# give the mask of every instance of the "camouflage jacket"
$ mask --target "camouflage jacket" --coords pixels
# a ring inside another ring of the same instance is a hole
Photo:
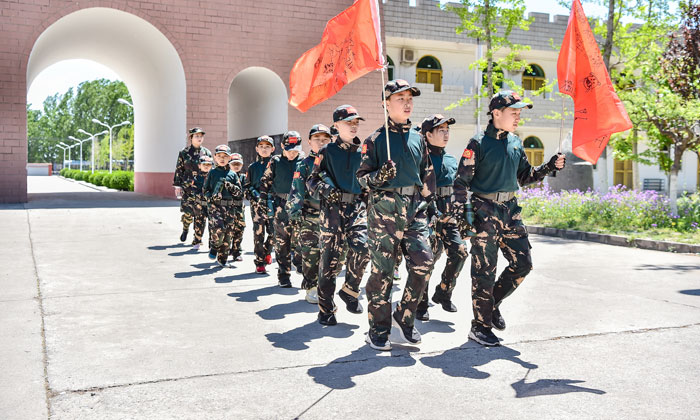
[[[468,190],[477,193],[487,194],[498,192],[512,192],[517,191],[519,187],[543,180],[551,171],[547,163],[536,167],[531,166],[525,153],[522,142],[517,135],[496,128],[490,123],[485,131],[470,139],[461,157],[454,185],[455,197],[456,201],[463,203],[467,201]]]
[[[315,163],[311,175],[307,181],[307,186],[312,194],[317,197],[326,196],[328,191],[332,188],[336,188],[345,193],[358,194],[365,192],[357,179],[355,175],[362,161],[362,155],[359,150],[361,141],[356,137],[352,143],[343,142],[339,137],[334,142],[327,145],[319,151],[319,157]]]
[[[243,187],[245,196],[252,204],[258,201],[260,196],[260,182],[269,162],[271,157],[264,158],[258,155],[256,162],[251,163],[248,168],[244,177]]]
[[[173,186],[181,187],[184,189],[189,189],[194,186],[195,177],[201,172],[199,169],[199,162],[200,156],[205,155],[211,157],[211,153],[206,147],[194,148],[191,144],[179,152],[174,175]]]
[[[435,193],[435,176],[425,140],[417,131],[411,129],[410,120],[405,124],[398,124],[389,119],[389,141],[391,149],[391,160],[395,162],[398,175],[393,179],[380,185],[375,180],[380,168],[388,160],[386,134],[383,125],[365,140],[362,151],[363,157],[361,164],[356,174],[361,185],[366,188],[383,190],[394,188],[415,186],[421,189],[421,193],[425,198]]]
[[[317,154],[311,151],[310,155],[298,163],[295,171],[293,177],[291,189],[286,205],[286,209],[291,220],[298,219],[302,216],[302,211],[305,203],[313,203],[317,208],[320,204],[319,200],[311,196],[308,192],[306,186],[306,182],[311,174]]]
[[[209,199],[214,198],[219,198],[228,200],[232,199],[237,200],[242,200],[243,196],[239,176],[226,165],[225,167],[219,166],[216,167],[210,171],[204,183],[204,187],[203,188],[205,197]]]

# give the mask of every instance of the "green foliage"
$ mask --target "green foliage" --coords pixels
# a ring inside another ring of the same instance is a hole
[[[103,171],[96,171],[91,175],[89,177],[88,182],[89,182],[97,186],[103,186],[103,180],[104,176],[109,172]]]
[[[72,144],[67,136],[73,136],[83,139],[84,135],[77,132],[79,128],[91,133],[103,132],[104,127],[92,122],[93,117],[111,125],[124,121],[133,121],[133,112],[131,107],[118,103],[117,99],[122,98],[132,101],[124,82],[100,79],[81,83],[75,92],[72,88],[63,94],[57,94],[46,98],[43,104],[43,111],[27,109],[28,141],[28,162],[61,162],[64,154],[56,145],[61,141]],[[83,144],[83,160],[89,160],[91,155],[90,141]],[[126,153],[130,153],[128,158],[133,160],[133,135],[124,139],[132,142],[130,146],[125,146]],[[108,167],[108,146],[107,155],[98,167]],[[71,152],[74,159],[78,159],[79,148],[74,148]],[[96,146],[96,163],[99,162],[98,148]]]
[[[471,64],[470,69],[477,69],[486,74],[486,81],[477,93],[448,106],[448,110],[465,104],[479,97],[490,98],[498,87],[502,84],[518,91],[522,92],[521,86],[516,86],[513,81],[503,79],[503,70],[517,71],[526,70],[528,63],[518,58],[520,52],[530,50],[529,46],[513,43],[509,38],[515,28],[528,30],[532,20],[524,18],[525,10],[524,0],[488,0],[484,1],[468,0],[461,0],[461,5],[444,4],[442,9],[458,16],[461,24],[456,28],[456,33],[465,35],[470,38],[479,40],[485,44],[485,50],[484,57]],[[506,54],[497,54],[502,50],[506,50]],[[475,112],[482,112],[479,108]]]
[[[132,187],[131,186],[133,182],[133,172],[121,171],[114,171],[109,178],[109,184],[106,183],[104,184],[110,188],[126,191],[130,191]]]

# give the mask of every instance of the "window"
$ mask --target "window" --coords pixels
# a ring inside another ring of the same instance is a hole
[[[530,69],[528,72],[527,68],[523,73],[522,80],[522,87],[526,90],[536,90],[540,89],[544,86],[545,80],[545,74],[542,68],[535,64],[529,64]]]
[[[426,56],[418,60],[416,74],[416,83],[422,83],[433,84],[435,92],[441,92],[442,78],[442,71],[440,63],[435,57],[430,56]]]
[[[387,71],[388,79],[389,81],[394,80],[394,63],[392,59],[388,56],[387,57]]]
[[[623,185],[630,189],[634,188],[633,187],[633,164],[632,160],[622,160],[614,159],[614,185]]]
[[[538,166],[542,164],[544,159],[544,150],[543,145],[540,139],[534,136],[529,136],[524,140],[523,144],[525,152],[529,162],[533,166]]]
[[[494,84],[494,91],[497,91],[503,88],[503,83],[504,77],[503,72],[499,67],[494,67],[492,73],[492,77]],[[483,69],[482,76],[482,86],[487,86],[487,71]]]

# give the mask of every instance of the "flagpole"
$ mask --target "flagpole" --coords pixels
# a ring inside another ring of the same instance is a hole
[[[386,93],[384,88],[386,84],[385,78],[386,66],[383,66],[381,71],[382,75],[382,97],[383,99],[382,104],[384,115],[384,121],[386,141],[388,162],[391,158],[389,137],[388,122],[388,116],[386,106]]]
[[[560,130],[559,147],[558,152],[560,153],[562,152],[562,148],[563,136],[564,127],[565,109],[564,97],[563,95],[561,96],[562,100],[562,104],[561,123]]]

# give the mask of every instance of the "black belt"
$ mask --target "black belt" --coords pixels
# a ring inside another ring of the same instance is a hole
[[[308,207],[316,210],[320,210],[320,204],[316,202],[306,201],[304,201],[304,207]]]
[[[473,193],[478,197],[484,199],[490,200],[499,203],[503,203],[509,201],[515,197],[515,192],[499,192],[484,194],[486,193],[477,193]]]
[[[436,194],[441,197],[450,196],[453,194],[454,190],[452,186],[445,186],[441,187],[437,187]]]
[[[243,205],[243,201],[241,200],[227,199],[213,199],[214,204],[218,204],[226,206],[232,206],[230,205],[237,206],[241,206]]]
[[[415,185],[413,186],[394,188],[383,188],[379,190],[384,191],[397,193],[403,195],[411,196],[419,193],[418,189]]]

